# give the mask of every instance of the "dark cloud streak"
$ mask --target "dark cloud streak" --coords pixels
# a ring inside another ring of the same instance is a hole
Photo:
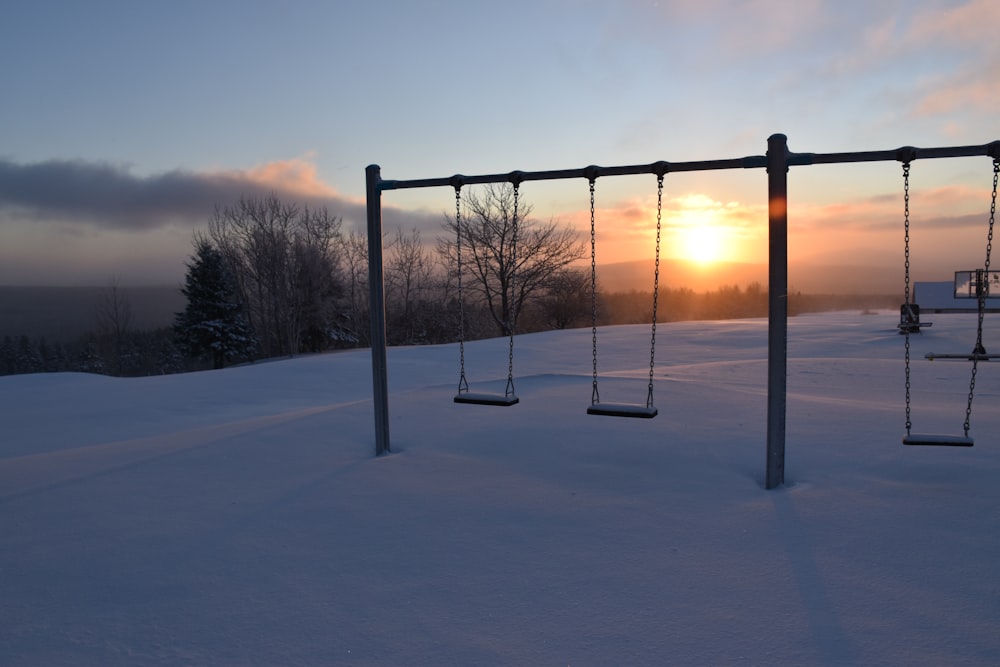
[[[108,231],[151,231],[171,225],[182,225],[197,228],[206,224],[216,208],[234,204],[241,197],[261,197],[273,194],[285,201],[315,208],[323,207],[344,220],[345,228],[364,233],[366,226],[366,212],[364,203],[334,194],[314,194],[280,179],[272,183],[263,177],[239,171],[195,172],[175,170],[145,177],[133,175],[126,166],[77,160],[52,160],[30,164],[20,164],[0,159],[0,223],[33,220],[55,221],[84,224]],[[389,235],[396,229],[418,229],[429,239],[442,231],[444,212],[410,211],[397,208],[383,202],[383,226]]]
[[[39,219],[81,220],[108,229],[148,230],[178,221],[204,219],[211,214],[216,204],[224,204],[243,194],[251,195],[258,194],[259,184],[232,174],[206,175],[175,171],[148,177],[135,177],[126,168],[104,163],[53,160],[34,164],[22,165],[0,160],[0,206],[21,216]]]

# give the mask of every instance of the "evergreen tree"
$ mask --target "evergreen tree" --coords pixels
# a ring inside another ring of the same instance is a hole
[[[98,343],[95,337],[92,336],[82,341],[78,354],[76,365],[76,369],[80,372],[102,374],[107,374],[107,367],[100,353]]]
[[[179,349],[190,358],[210,359],[215,369],[223,368],[228,362],[248,357],[253,351],[255,346],[253,336],[244,318],[234,279],[221,253],[205,238],[195,237],[195,254],[187,265],[188,269],[182,291],[188,301],[185,311],[177,314],[174,327],[174,332]]]
[[[26,334],[19,337],[16,355],[16,372],[22,374],[41,372],[43,365],[41,357],[31,339]]]
[[[0,344],[0,375],[10,375],[16,373],[16,347],[12,338],[8,334]]]

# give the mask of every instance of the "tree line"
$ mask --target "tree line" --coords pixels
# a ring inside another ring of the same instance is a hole
[[[369,344],[368,238],[354,231],[344,232],[341,220],[324,209],[310,209],[271,198],[244,198],[234,205],[216,210],[205,232],[196,235],[183,291],[189,303],[174,327],[184,355],[210,360],[214,368],[257,358],[270,358]],[[388,339],[390,344],[420,344],[453,342],[461,333],[470,339],[568,325],[578,313],[566,311],[569,303],[582,310],[582,274],[568,266],[582,257],[583,246],[575,231],[555,221],[541,222],[531,217],[531,207],[522,202],[516,207],[510,185],[487,187],[467,195],[453,217],[445,216],[442,235],[432,248],[423,242],[419,230],[398,231],[384,241],[383,266]]]
[[[342,220],[324,208],[314,209],[270,197],[246,197],[214,211],[205,230],[195,234],[182,289],[187,304],[171,328],[142,332],[131,327],[130,304],[114,278],[97,310],[95,332],[71,344],[52,344],[23,336],[0,340],[0,374],[58,371],[77,371],[121,375],[145,375],[224,367],[235,363],[369,345],[368,241],[364,234],[343,230]],[[533,218],[531,205],[516,200],[511,185],[490,185],[462,197],[454,215],[443,216],[442,233],[433,245],[425,244],[418,230],[397,231],[384,240],[383,265],[388,342],[393,346],[444,343],[493,336],[590,325],[595,314],[599,325],[649,322],[652,315],[652,293],[636,291],[610,294],[601,291],[592,299],[591,270],[572,266],[586,254],[576,231],[553,220],[543,222]],[[768,294],[758,282],[745,287],[723,285],[711,292],[697,293],[687,288],[661,287],[657,298],[659,321],[756,317],[767,315]],[[791,295],[790,313],[851,306],[821,298]],[[892,298],[864,302],[864,307],[894,307]]]

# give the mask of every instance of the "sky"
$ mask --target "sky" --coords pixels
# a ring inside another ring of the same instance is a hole
[[[342,216],[345,230],[364,231],[364,167],[378,163],[386,180],[472,174],[730,158],[764,154],[768,135],[785,133],[792,151],[827,152],[983,144],[1000,139],[1000,48],[992,29],[1000,20],[1000,5],[990,0],[845,1],[625,0],[513,0],[505,3],[427,2],[60,2],[14,3],[0,30],[0,285],[180,284],[196,230],[204,229],[216,206],[270,193]],[[901,167],[889,163],[793,167],[788,179],[791,261],[809,264],[901,264]],[[766,263],[766,174],[761,170],[668,175],[664,195],[663,257]],[[982,265],[991,185],[990,160],[982,157],[916,162],[912,171],[914,272],[920,277],[946,279],[956,270]],[[653,257],[655,178],[636,176],[599,179],[597,197],[599,263]],[[438,234],[454,195],[447,187],[383,193],[386,228],[418,229],[428,241]],[[585,228],[589,221],[586,181],[530,183],[522,190],[536,217]]]
[[[903,339],[896,331],[898,312],[855,312],[796,316],[790,324],[784,485],[765,491],[767,320],[665,323],[657,331],[654,420],[590,416],[591,331],[576,329],[518,336],[514,372],[519,404],[504,408],[455,404],[458,345],[394,347],[388,353],[391,454],[375,457],[370,353],[351,350],[197,373],[121,378],[74,372],[0,376],[0,663],[6,666],[325,665],[356,667],[468,665],[677,666],[730,665],[995,667],[1000,649],[1000,530],[1000,412],[995,406],[1000,387],[996,364],[979,364],[968,447],[904,447]],[[934,326],[912,337],[912,433],[962,434],[970,375],[968,362],[925,361],[924,353],[972,349],[976,315],[934,315]],[[604,327],[599,331],[600,395],[603,401],[643,402],[649,374],[649,326]],[[465,351],[471,391],[504,391],[506,339],[467,343]],[[1000,329],[987,328],[985,349],[1000,348]]]

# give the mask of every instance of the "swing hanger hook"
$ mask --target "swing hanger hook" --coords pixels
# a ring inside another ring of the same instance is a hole
[[[524,172],[519,170],[516,170],[509,173],[507,179],[510,183],[516,187],[520,185],[524,181],[525,177]]]
[[[989,143],[987,150],[987,154],[995,160],[1000,161],[1000,140]]]
[[[584,169],[584,175],[590,183],[594,183],[600,175],[602,168],[596,165],[590,165]]]
[[[908,164],[917,158],[917,151],[918,149],[912,146],[904,146],[896,150],[896,160],[905,164]]]
[[[460,174],[456,174],[449,179],[449,182],[456,191],[458,191],[463,187],[465,180],[465,176]]]
[[[659,177],[663,177],[667,173],[670,171],[670,163],[666,161],[659,161],[652,164],[652,169],[654,174]]]

